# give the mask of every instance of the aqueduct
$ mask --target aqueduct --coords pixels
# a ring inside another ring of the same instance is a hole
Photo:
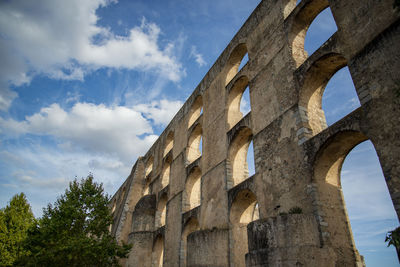
[[[125,266],[362,266],[362,260],[355,246],[341,190],[340,171],[345,157],[354,146],[369,139],[376,150],[396,212],[400,214],[400,22],[400,9],[394,6],[394,0],[301,0],[263,0],[257,7],[149,151],[135,163],[129,176],[111,200],[114,220],[111,230],[118,240],[134,244],[129,257],[121,263]],[[328,128],[321,105],[321,100],[326,84],[337,71],[345,66],[349,68],[361,106]],[[310,56],[304,51],[304,39],[308,28],[316,16],[329,7],[339,29]],[[244,116],[238,107],[245,88],[249,88],[251,111]],[[255,174],[249,177],[246,158],[250,141],[254,145]],[[249,61],[240,68],[242,59],[247,53]],[[293,208],[299,212],[289,213]]]

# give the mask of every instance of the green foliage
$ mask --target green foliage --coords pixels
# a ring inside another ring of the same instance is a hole
[[[12,197],[9,204],[5,208],[0,210],[0,266],[9,266],[13,265],[17,258],[28,255],[28,251],[24,249],[23,245],[27,237],[28,229],[34,224],[35,220],[29,204],[23,192]]]
[[[31,228],[29,232],[29,237],[26,246],[32,253],[31,255],[20,259],[19,264],[25,266],[118,266],[117,259],[126,257],[131,247],[130,245],[118,245],[109,232],[109,227],[112,222],[112,217],[108,207],[109,197],[105,195],[102,185],[93,182],[93,176],[89,176],[79,182],[75,179],[69,186],[64,195],[61,195],[54,204],[54,207],[50,204],[44,209],[44,213],[38,224]]]
[[[400,248],[400,227],[398,227],[392,231],[389,231],[386,236],[385,241],[386,242],[388,242],[388,248],[391,244],[392,245],[397,248]]]
[[[293,207],[289,210],[289,214],[302,214],[303,212],[301,208],[299,207]]]

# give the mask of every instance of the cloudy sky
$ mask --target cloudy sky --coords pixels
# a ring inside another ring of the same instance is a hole
[[[0,207],[4,207],[14,193],[25,192],[36,216],[41,216],[43,207],[64,191],[70,180],[93,173],[96,180],[103,183],[107,192],[112,195],[128,175],[137,157],[145,153],[187,98],[259,2],[259,0],[190,1],[176,0],[163,1],[61,0],[14,1],[0,1]],[[398,225],[373,146],[367,142],[357,146],[347,158],[342,170],[342,184],[357,246],[369,266],[397,266],[394,250],[385,248],[384,233]],[[326,89],[323,104],[328,123],[333,123],[359,106],[348,70],[343,68],[333,78]],[[325,10],[315,21],[307,34],[306,49],[310,54],[337,30],[329,10]],[[243,100],[243,110],[249,109],[249,100],[247,96]],[[365,187],[367,183],[374,186]]]

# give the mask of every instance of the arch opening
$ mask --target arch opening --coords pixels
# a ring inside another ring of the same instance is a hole
[[[244,112],[250,112],[251,108],[250,97],[250,91],[248,85],[248,79],[246,76],[242,76],[236,81],[229,93],[228,98],[227,108],[228,108],[227,112],[227,116],[228,128],[231,129],[235,125],[243,118]]]
[[[254,151],[253,140],[252,140],[249,145],[247,152],[247,157],[248,173],[249,178],[255,174],[255,168],[254,155]]]
[[[250,93],[249,86],[247,86],[243,92],[241,97],[240,104],[240,112],[242,113],[242,117],[246,116],[251,110],[250,99]]]
[[[238,72],[247,64],[249,60],[247,51],[246,53],[241,60],[240,64],[239,65],[238,69],[237,73]]]
[[[242,43],[237,46],[232,52],[226,66],[227,70],[226,80],[225,81],[225,85],[227,85],[235,76],[238,72],[239,70],[239,66],[240,66],[243,59],[247,53],[247,49],[246,44]]]
[[[321,101],[322,109],[324,112],[326,123],[329,126],[336,122],[350,113],[356,109],[361,106],[354,84],[349,71],[349,68],[346,66],[336,72],[329,80],[324,90],[323,95]]]
[[[230,145],[229,149],[228,160],[230,170],[227,171],[231,173],[231,178],[228,182],[228,188],[233,187],[247,179],[249,176],[249,167],[247,159],[248,157],[248,152],[250,144],[252,140],[252,131],[248,128],[242,128],[235,137]]]
[[[171,162],[173,160],[169,157],[164,160],[164,162],[163,169],[161,175],[161,188],[164,188],[169,184],[170,180],[170,172]]]
[[[230,259],[233,266],[245,266],[245,256],[248,252],[248,248],[247,225],[251,222],[259,219],[259,211],[258,206],[257,199],[254,193],[247,189],[246,189],[239,192],[236,196],[234,200],[230,209],[231,236],[231,240],[230,240],[233,252]]]
[[[158,202],[156,216],[156,229],[161,227],[165,225],[166,223],[166,211],[167,197],[165,193],[159,200]]]
[[[305,52],[309,55],[313,54],[318,48],[322,45],[336,32],[337,32],[337,28],[336,23],[332,14],[330,7],[327,7],[317,15],[309,26],[306,33],[304,41],[304,48]]]
[[[173,147],[174,137],[174,132],[171,131],[167,136],[167,137],[165,141],[165,146],[163,155],[164,157],[171,151]]]
[[[318,215],[321,231],[328,233],[323,236],[324,242],[331,244],[334,250],[340,251],[344,262],[362,264],[363,260],[356,248],[350,223],[342,191],[341,170],[345,159],[353,148],[369,139],[363,134],[356,131],[344,131],[338,133],[329,139],[322,147],[318,153],[314,165],[314,182],[317,186],[318,190],[317,196],[318,202]],[[366,190],[365,180],[361,187],[364,192]],[[370,196],[366,195],[367,199]]]
[[[140,199],[136,205],[132,213],[132,232],[136,232],[153,231],[154,229],[154,220],[156,213],[155,197],[156,196],[153,195],[149,196],[145,196]]]
[[[113,204],[111,211],[111,213],[114,213],[116,209],[116,201],[117,203],[116,199],[114,199]]]
[[[150,194],[150,180],[148,177],[146,180],[145,178],[143,192],[143,196],[145,196],[149,194]]]
[[[159,235],[153,245],[152,258],[152,266],[155,267],[162,267],[163,265],[164,246],[164,238],[160,235]]]
[[[201,172],[200,168],[196,167],[189,175],[186,182],[185,189],[183,197],[183,211],[185,212],[190,210],[200,205],[201,203]]]
[[[302,6],[302,8],[297,14],[294,19],[291,30],[289,35],[289,39],[292,47],[292,56],[296,63],[296,67],[298,67],[308,58],[308,54],[304,47],[306,35],[308,30],[310,26],[318,15],[322,13],[325,9],[329,8],[329,2],[326,0],[315,0],[309,2]],[[326,35],[332,36],[328,34],[322,34],[322,41]],[[326,17],[325,13],[323,13],[322,18]],[[289,4],[290,7],[296,3]],[[330,9],[326,12],[330,13]],[[314,44],[316,46],[318,42]]]
[[[393,246],[387,247],[387,244],[383,242],[387,231],[395,229],[399,223],[382,171],[377,154],[372,143],[368,140],[359,144],[351,150],[344,160],[340,174],[340,182],[343,193],[344,201],[356,246],[360,254],[364,256],[366,266],[396,266],[398,263],[397,253]],[[377,257],[377,251],[383,256]]]
[[[187,158],[188,164],[192,163],[194,161],[199,158],[202,154],[202,152],[200,148],[200,144],[202,139],[202,129],[201,125],[197,125],[193,130],[189,138],[188,143],[187,154]]]
[[[196,218],[192,217],[186,224],[184,227],[181,238],[181,245],[180,256],[181,260],[180,262],[184,264],[181,266],[187,266],[187,253],[188,255],[187,246],[187,239],[188,235],[200,229],[199,226],[198,220]]]
[[[309,134],[309,137],[317,134],[326,128],[327,126],[324,110],[322,108],[322,97],[328,83],[335,73],[347,65],[346,59],[340,54],[331,53],[320,58],[311,66],[305,76],[303,84],[300,90],[299,103],[299,108],[301,113],[304,113],[302,120],[302,127],[306,128],[305,133]],[[349,90],[348,88],[343,90]]]
[[[150,156],[146,163],[145,170],[145,177],[146,177],[151,173],[153,168],[153,164],[154,160],[153,161],[153,156]]]
[[[188,128],[190,128],[193,124],[201,115],[203,111],[203,109],[202,96],[198,96],[192,105],[190,112],[188,123]]]

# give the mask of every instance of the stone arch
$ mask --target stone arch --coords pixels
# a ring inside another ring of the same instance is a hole
[[[136,205],[134,210],[132,214],[132,231],[135,232],[154,231],[154,223],[156,211],[156,199],[155,195],[148,195],[141,198]]]
[[[347,60],[342,55],[335,53],[331,53],[324,55],[315,61],[307,71],[304,78],[299,94],[299,108],[302,115],[302,127],[306,128],[302,132],[308,133],[309,137],[317,134],[327,127],[325,116],[322,107],[322,98],[326,85],[335,73],[347,65]]]
[[[151,156],[147,159],[145,167],[145,177],[149,176],[153,169],[153,166],[154,160],[153,156]]]
[[[124,185],[122,189],[122,190],[119,201],[121,203],[123,203],[126,193],[126,185]]]
[[[164,150],[163,155],[164,157],[172,150],[174,141],[174,132],[172,131],[170,131],[167,136],[165,140]]]
[[[200,116],[202,112],[203,105],[202,96],[200,95],[198,96],[197,96],[191,107],[189,114],[188,124],[188,128],[190,128],[193,124]]]
[[[299,7],[298,11],[294,16],[290,30],[289,37],[289,42],[291,43],[292,51],[292,55],[297,67],[298,67],[307,59],[308,55],[304,48],[304,43],[306,34],[309,27],[315,18],[325,9],[329,7],[329,3],[328,0],[313,0],[311,1],[304,1],[304,3],[301,3],[297,6]]]
[[[111,211],[111,213],[114,213],[116,209],[116,205],[117,203],[116,199],[114,199]]]
[[[294,9],[297,5],[297,0],[283,0],[283,13],[284,19],[286,19]]]
[[[144,179],[143,190],[143,196],[150,194],[150,182],[151,182],[149,177],[148,177]]]
[[[227,111],[227,115],[228,129],[230,129],[235,125],[243,118],[243,114],[240,110],[240,104],[243,94],[247,87],[249,82],[247,77],[246,76],[242,76],[236,80],[233,86],[230,90],[228,96]]]
[[[201,156],[202,152],[200,150],[200,144],[202,137],[202,128],[200,124],[197,124],[191,132],[188,141],[187,152],[187,163],[189,164],[191,163]]]
[[[168,157],[164,159],[163,168],[161,174],[161,188],[164,188],[169,184],[170,180],[170,170],[172,159],[169,155]]]
[[[232,252],[230,257],[231,265],[236,266],[245,267],[245,256],[248,252],[247,225],[251,222],[259,219],[259,211],[258,207],[257,198],[255,194],[248,189],[244,189],[236,194],[235,198],[231,206],[230,211],[229,220],[230,218],[230,247],[232,247]]]
[[[194,167],[191,171],[186,180],[185,188],[183,196],[183,212],[189,211],[190,210],[200,205],[201,203],[201,171],[199,167]]]
[[[152,255],[152,267],[159,267],[163,266],[164,246],[164,238],[160,233],[156,238],[153,244]]]
[[[165,225],[166,221],[166,217],[167,201],[167,194],[163,194],[159,199],[157,205],[156,217],[155,226],[156,229],[161,227]]]
[[[249,173],[247,159],[247,154],[250,143],[253,137],[250,129],[246,127],[241,127],[233,138],[229,146],[227,163],[228,171],[227,169],[228,177],[228,189],[240,183],[249,177]]]
[[[318,193],[316,197],[316,207],[323,240],[324,243],[328,244],[340,252],[344,259],[348,259],[354,262],[356,261],[361,263],[362,261],[356,248],[345,204],[341,187],[340,176],[342,165],[346,157],[355,146],[368,139],[364,134],[358,131],[346,130],[348,131],[341,131],[328,138],[326,142],[322,145],[315,157],[314,164],[313,182],[317,187]]]
[[[184,226],[181,237],[181,241],[180,258],[180,262],[183,264],[180,266],[187,266],[187,262],[186,264],[187,258],[187,252],[188,254],[187,247],[187,239],[188,235],[200,229],[199,227],[199,223],[196,217],[191,217],[186,223]]]
[[[226,85],[231,81],[238,71],[240,69],[238,69],[243,58],[246,54],[248,51],[247,52],[247,47],[245,43],[241,43],[235,47],[231,53],[229,58],[227,62],[226,69],[227,69],[226,73],[225,85]]]

